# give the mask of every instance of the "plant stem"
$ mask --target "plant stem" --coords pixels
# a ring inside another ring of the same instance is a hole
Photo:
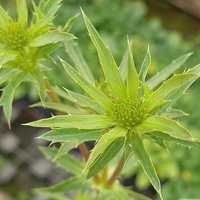
[[[78,144],[80,145],[78,146],[81,153],[84,157],[85,161],[87,161],[89,157],[90,154],[86,145],[84,144],[86,143],[80,143],[82,144]]]
[[[122,155],[122,156],[118,164],[118,165],[110,178],[106,184],[107,186],[111,186],[118,177],[119,176],[122,169],[124,165],[125,159],[124,160],[124,155]]]
[[[61,101],[59,97],[57,95],[53,90],[51,85],[48,80],[49,79],[44,79],[44,81],[47,91],[47,93],[52,102],[57,103],[61,103]]]

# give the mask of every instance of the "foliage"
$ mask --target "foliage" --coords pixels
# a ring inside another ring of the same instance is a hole
[[[69,22],[62,30],[56,29],[52,22],[60,5],[60,1],[40,1],[40,5],[36,6],[33,1],[34,13],[32,19],[28,25],[28,10],[25,0],[18,0],[17,5],[18,21],[13,20],[0,6],[0,53],[1,57],[0,66],[6,68],[3,73],[0,80],[0,84],[5,85],[0,101],[0,105],[2,105],[8,122],[10,121],[13,98],[16,90],[23,81],[27,78],[34,82],[38,85],[40,98],[43,103],[45,100],[45,95],[46,91],[45,87],[43,71],[48,69],[41,63],[41,60],[51,59],[49,54],[56,50],[62,42],[74,39],[75,37],[65,32],[69,26]]]
[[[131,53],[131,47],[128,40],[128,51],[125,59],[119,70],[111,53],[104,43],[86,15],[83,13],[84,20],[93,44],[95,45],[104,74],[108,93],[106,94],[94,86],[93,79],[85,74],[78,74],[82,71],[79,67],[79,73],[64,60],[60,60],[68,73],[84,90],[90,97],[81,95],[85,102],[85,106],[89,106],[93,111],[92,113],[78,115],[71,113],[68,115],[60,115],[30,123],[28,125],[40,127],[51,127],[53,130],[40,137],[55,142],[69,142],[69,137],[75,146],[86,140],[82,136],[88,131],[102,130],[97,134],[97,138],[91,139],[98,141],[93,150],[83,170],[83,175],[88,179],[95,176],[99,172],[104,171],[105,166],[116,156],[123,153],[123,162],[127,162],[131,154],[134,154],[142,166],[150,181],[162,199],[160,182],[157,175],[150,158],[143,144],[143,139],[150,139],[166,149],[164,140],[176,142],[191,147],[199,148],[199,141],[193,138],[189,131],[172,119],[179,111],[171,109],[167,110],[199,76],[199,65],[181,74],[174,75],[163,83],[162,82],[171,75],[173,71],[183,63],[189,55],[185,55],[173,62],[173,64],[166,68],[159,74],[147,81],[145,79],[150,63],[150,52],[148,50],[138,76]],[[99,181],[104,183],[103,187],[109,189],[114,182],[109,174],[107,178],[105,176]],[[69,95],[79,102],[76,97],[81,98],[79,94],[67,90]],[[76,136],[74,138],[67,136],[68,133]],[[58,190],[59,186],[54,191]]]
[[[73,18],[61,29],[55,28],[52,21],[60,5],[60,1],[46,0],[41,0],[38,6],[33,3],[34,15],[28,27],[28,11],[22,12],[26,4],[26,0],[17,0],[18,19],[17,23],[11,19],[0,6],[1,12],[0,28],[1,40],[0,53],[1,57],[0,62],[3,69],[3,75],[0,80],[4,87],[0,101],[9,124],[11,115],[12,103],[15,92],[20,84],[25,80],[30,80],[38,85],[41,103],[35,104],[35,106],[44,106],[59,111],[60,115],[25,124],[36,127],[48,127],[52,130],[39,137],[54,143],[59,141],[61,145],[60,149],[46,147],[41,149],[45,156],[72,174],[70,178],[52,187],[39,189],[35,191],[44,194],[54,199],[69,199],[71,195],[76,199],[150,199],[128,189],[120,184],[118,178],[120,174],[127,174],[126,170],[132,166],[133,157],[139,162],[144,172],[161,199],[163,199],[161,192],[161,184],[154,165],[150,147],[154,144],[159,146],[161,151],[169,149],[166,143],[171,142],[192,148],[200,148],[200,141],[175,119],[186,114],[181,111],[171,107],[200,76],[200,64],[181,73],[174,74],[192,54],[186,54],[178,58],[157,74],[147,80],[147,75],[151,62],[150,51],[148,47],[142,65],[136,67],[132,53],[132,45],[127,37],[127,49],[119,67],[114,57],[87,16],[82,11],[82,15],[91,40],[97,52],[103,75],[96,79],[84,58],[78,46],[69,40],[75,39],[75,37],[65,32],[69,30]],[[66,60],[60,58],[63,68],[72,79],[81,87],[80,92],[70,90],[67,86],[64,90],[57,87],[52,87],[47,75],[48,68],[43,60],[55,61],[49,55],[60,47],[61,43],[64,44],[65,49],[76,67],[72,67]],[[85,160],[78,160],[68,152],[78,146]],[[90,154],[85,145],[89,141],[96,141]],[[49,98],[45,100],[46,92]],[[62,103],[62,100],[69,103]]]

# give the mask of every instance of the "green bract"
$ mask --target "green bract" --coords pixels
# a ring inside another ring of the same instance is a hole
[[[5,85],[0,101],[0,103],[3,107],[8,123],[10,123],[11,111],[11,107],[15,92],[18,87],[29,75],[31,79],[34,79],[39,88],[39,95],[42,102],[44,102],[46,90],[44,85],[43,74],[43,70],[44,66],[40,62],[41,60],[50,59],[49,54],[55,51],[59,46],[61,41],[62,42],[76,38],[72,35],[65,32],[69,26],[72,20],[66,25],[64,29],[59,29],[54,26],[52,22],[58,9],[59,9],[61,0],[53,1],[55,0],[42,0],[37,7],[33,0],[33,15],[31,21],[28,23],[28,11],[26,3],[26,0],[17,0],[17,6],[18,20],[16,21],[9,16],[0,5],[0,68],[6,68],[2,71],[1,69],[0,85]]]
[[[162,199],[160,182],[149,155],[144,146],[143,140],[147,139],[157,143],[166,149],[165,141],[169,141],[181,144],[189,147],[200,148],[200,142],[191,135],[189,131],[172,118],[181,112],[172,109],[171,106],[200,75],[200,64],[181,74],[176,74],[172,75],[175,70],[181,66],[190,55],[190,54],[185,55],[177,59],[158,74],[147,81],[146,76],[151,60],[149,48],[140,69],[139,74],[135,67],[131,51],[131,46],[128,40],[128,50],[125,54],[122,64],[118,67],[111,53],[85,14],[83,12],[83,17],[90,37],[97,51],[103,72],[104,72],[106,87],[96,87],[94,83],[94,79],[91,73],[81,73],[89,69],[80,55],[80,63],[76,59],[80,52],[74,55],[72,54],[76,49],[70,42],[67,50],[70,56],[77,64],[77,70],[61,59],[62,64],[67,72],[75,81],[79,85],[84,89],[85,95],[66,90],[68,94],[57,89],[55,91],[63,97],[68,99],[76,104],[76,110],[69,107],[62,107],[58,104],[46,104],[47,107],[59,110],[64,109],[70,115],[60,115],[45,119],[29,123],[28,125],[39,127],[52,127],[51,131],[40,137],[55,142],[62,142],[67,145],[73,143],[73,147],[83,142],[87,141],[96,140],[97,142],[90,155],[84,168],[80,168],[84,171],[83,175],[67,181],[44,191],[59,191],[60,188],[65,188],[68,192],[70,181],[74,182],[73,189],[78,189],[80,182],[84,182],[85,175],[87,179],[104,170],[104,175],[101,182],[103,188],[109,190],[110,195],[116,195],[117,199],[130,199],[132,196],[120,196],[117,190],[124,194],[119,187],[114,187],[116,183],[110,184],[110,175],[105,173],[105,167],[114,157],[118,158],[118,155],[123,154],[124,164],[128,160],[131,155],[135,155],[149,179],[151,183]],[[44,150],[48,155],[51,153]],[[81,64],[84,63],[84,69]],[[79,181],[76,186],[76,181]],[[96,181],[97,186],[99,181]],[[87,182],[85,186],[87,189]]]

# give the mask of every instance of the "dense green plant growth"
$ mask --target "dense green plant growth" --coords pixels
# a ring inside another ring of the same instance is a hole
[[[25,80],[35,82],[38,86],[41,103],[35,104],[35,106],[45,106],[61,113],[47,119],[31,122],[25,125],[37,127],[48,127],[52,130],[39,137],[54,143],[61,142],[60,149],[46,147],[41,149],[45,156],[72,174],[70,178],[52,187],[35,190],[54,199],[70,199],[69,193],[75,199],[149,199],[149,198],[134,192],[121,185],[118,179],[120,175],[127,172],[135,162],[139,161],[143,170],[156,191],[163,200],[160,181],[152,161],[151,156],[146,144],[157,144],[161,150],[169,150],[165,142],[173,142],[191,148],[200,148],[200,142],[183,126],[174,119],[186,114],[182,111],[173,109],[172,105],[179,99],[193,82],[199,78],[200,72],[200,65],[185,70],[181,73],[174,74],[192,54],[186,54],[178,58],[157,74],[147,79],[147,75],[151,62],[150,51],[148,47],[142,65],[136,67],[133,59],[131,42],[127,39],[127,49],[119,67],[112,54],[89,19],[82,10],[82,15],[91,40],[97,52],[103,75],[96,79],[84,58],[77,44],[69,40],[75,39],[75,37],[67,33],[74,18],[70,19],[64,28],[59,29],[54,26],[52,21],[60,5],[60,1],[48,0],[41,0],[38,6],[33,3],[34,11],[32,21],[28,24],[28,11],[21,12],[26,6],[26,0],[17,0],[18,22],[13,21],[1,7],[0,32],[1,36],[0,45],[0,63],[4,71],[0,83],[4,87],[0,101],[9,124],[11,115],[12,103],[15,92],[20,84]],[[48,67],[41,61],[46,60],[54,61],[49,55],[60,47],[62,42],[68,55],[74,63],[74,68],[63,57],[59,58],[68,78],[71,77],[74,81],[74,85],[81,86],[80,92],[69,90],[67,78],[64,89],[52,87],[50,83],[55,81],[47,76]],[[84,159],[79,161],[70,154],[70,150],[78,147]],[[90,153],[84,142],[95,141],[94,147]],[[44,99],[47,93],[49,98]]]
[[[44,102],[46,93],[45,84],[43,71],[49,69],[41,63],[42,60],[51,59],[49,54],[56,50],[60,46],[60,42],[71,40],[75,38],[74,36],[66,32],[70,25],[70,21],[63,29],[56,28],[52,23],[61,1],[41,1],[37,7],[33,2],[34,11],[32,19],[29,23],[28,20],[28,12],[26,2],[25,0],[18,0],[17,3],[18,21],[13,20],[0,6],[0,56],[1,54],[0,66],[6,68],[3,75],[0,80],[0,84],[7,84],[3,91],[0,101],[0,105],[2,105],[8,122],[10,121],[13,100],[15,91],[25,79],[29,78],[37,84],[39,89],[39,95],[42,102]]]

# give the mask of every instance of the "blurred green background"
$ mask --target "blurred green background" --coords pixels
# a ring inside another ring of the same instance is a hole
[[[194,53],[181,69],[183,71],[199,63],[200,63],[200,20],[189,14],[170,5],[167,1],[145,0],[72,0],[63,0],[63,3],[54,22],[59,26],[63,26],[69,18],[78,14],[81,7],[93,23],[104,40],[109,46],[119,65],[126,47],[126,41],[127,35],[133,42],[133,51],[136,67],[139,69],[149,44],[152,57],[152,61],[149,76],[156,73],[172,62],[176,58],[188,52]],[[200,199],[200,152],[194,149],[190,149],[174,144],[169,144],[169,153],[159,147],[146,144],[162,182],[163,197],[167,200],[190,199]],[[189,116],[178,119],[182,123],[192,132],[195,137],[200,138],[200,122],[199,120],[200,116],[199,112],[200,108],[200,81],[197,81],[178,102],[174,107],[184,110]],[[95,50],[87,34],[81,15],[79,15],[76,20],[71,31],[78,39],[77,41],[87,62],[94,72],[97,78],[101,72],[94,68],[99,64],[97,59]],[[155,192],[152,192],[152,188],[145,175],[139,165],[133,163],[133,167],[123,177],[122,182],[126,185],[136,190],[148,195],[152,193],[152,198],[157,199]],[[49,75],[56,81],[53,85],[73,87],[73,83],[65,77],[67,75],[62,73],[62,69],[58,67],[52,70]],[[30,199],[29,192],[22,191],[14,192],[8,187],[15,187],[9,183],[1,188],[11,196],[15,195],[14,199],[16,198],[20,200]],[[17,94],[18,99],[28,95],[31,98],[37,99],[35,89],[31,87],[29,83],[21,87]],[[4,1],[6,0],[0,0],[1,5],[14,17],[16,17],[16,6],[14,0]],[[67,54],[63,53],[61,49],[54,57],[58,55],[67,60],[68,60]],[[0,169],[7,161],[3,156],[0,159]],[[31,1],[28,2],[31,12]],[[47,63],[53,68],[53,64]],[[32,92],[30,93],[30,87]]]

